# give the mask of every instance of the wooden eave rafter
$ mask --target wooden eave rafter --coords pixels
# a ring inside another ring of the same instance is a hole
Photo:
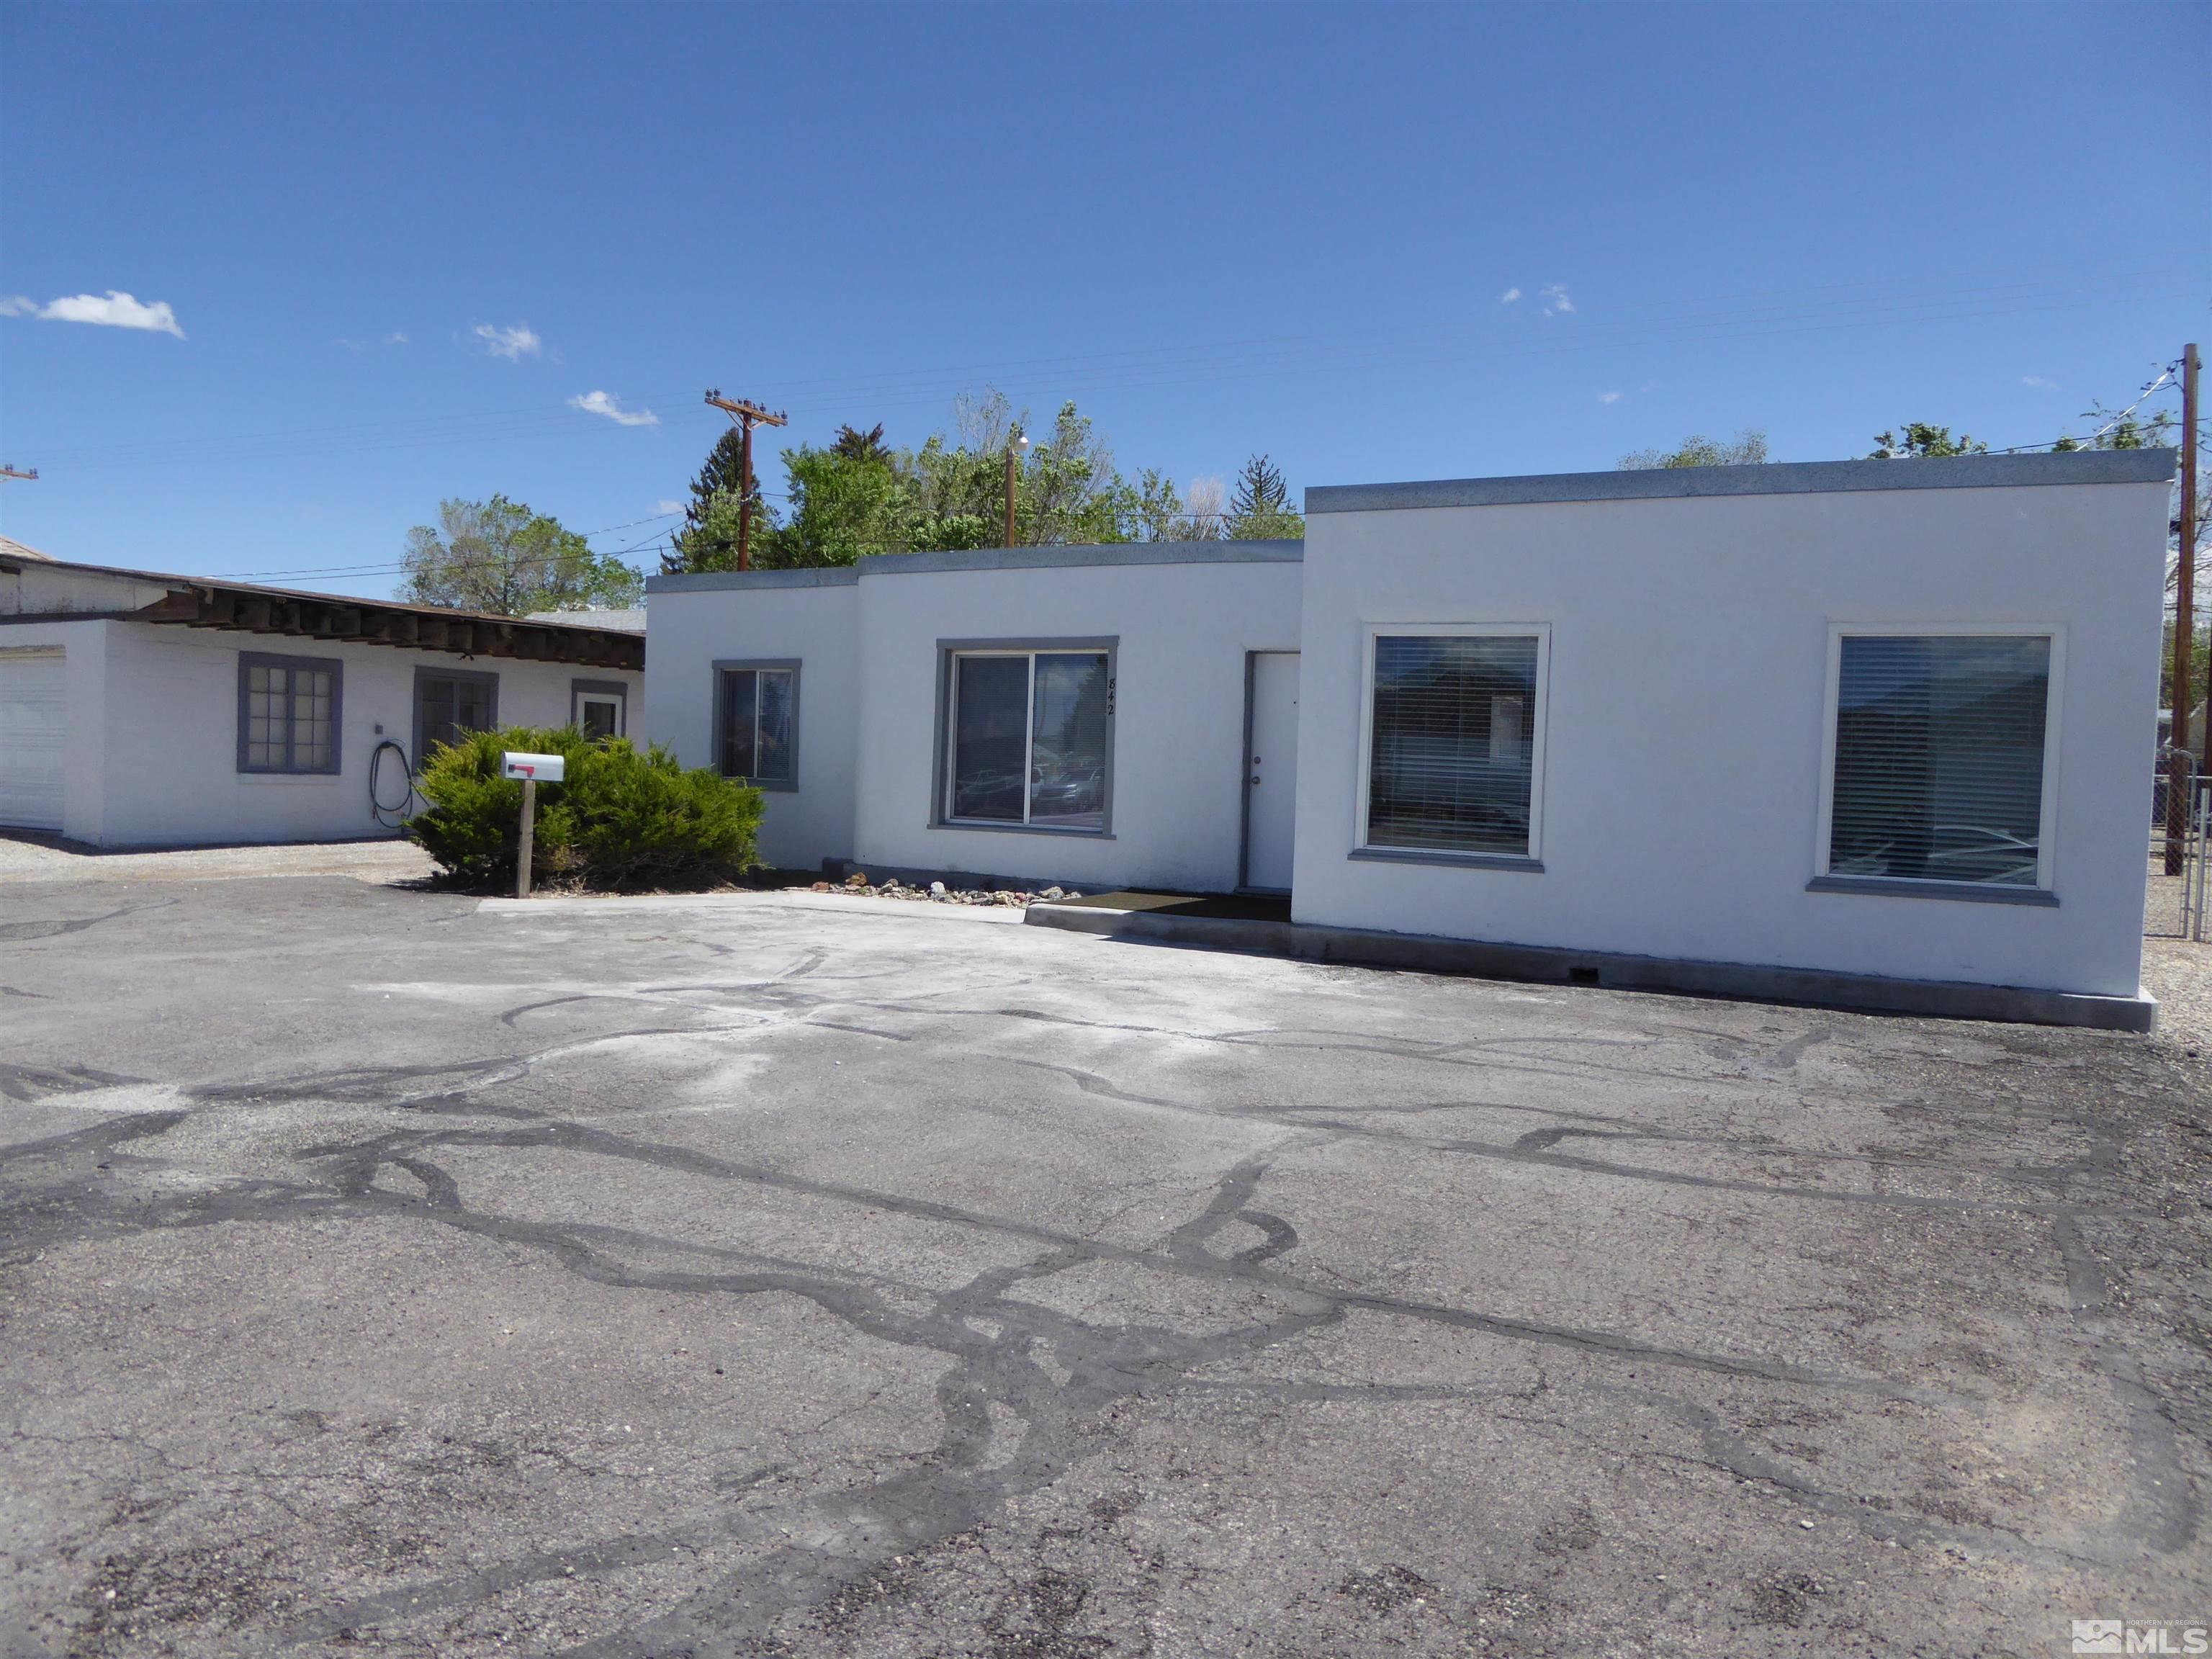
[[[644,637],[623,630],[569,626],[363,600],[290,594],[216,583],[191,582],[173,587],[161,599],[128,614],[130,620],[435,651],[462,656],[490,656],[617,670],[642,671]]]

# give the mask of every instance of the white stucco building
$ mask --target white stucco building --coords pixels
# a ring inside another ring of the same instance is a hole
[[[622,736],[641,728],[643,635],[634,629],[598,625],[586,612],[574,622],[484,617],[428,607],[64,562],[0,549],[0,826],[40,830],[106,848],[346,839],[394,834],[409,772],[428,747],[461,729],[501,724],[580,726]],[[373,786],[388,810],[373,811]]]
[[[2125,1005],[2103,1024],[2136,1020],[2148,793],[2172,453],[2151,451],[1604,473],[1311,489],[1305,542],[1042,548],[865,559],[854,569],[656,578],[651,616],[648,735],[771,791],[762,847],[770,862],[1190,891],[1289,890],[1291,921],[1335,935],[1479,941],[1580,963],[1572,976],[1655,982],[1651,963],[1704,964],[1731,974],[1677,981],[1820,995],[1821,985],[1999,987]]]

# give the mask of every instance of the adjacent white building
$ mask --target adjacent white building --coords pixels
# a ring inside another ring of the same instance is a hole
[[[864,559],[853,569],[658,577],[651,586],[648,736],[770,792],[762,848],[769,861],[1200,892],[1287,890],[1295,923],[1637,959],[2137,1000],[2171,451],[1564,475],[1310,489],[1305,542],[1020,549]]]
[[[592,619],[514,618],[52,561],[13,545],[0,550],[0,826],[46,831],[95,846],[173,846],[343,839],[395,834],[411,769],[428,748],[464,729],[503,724],[580,726],[620,736],[642,728],[642,632]]]

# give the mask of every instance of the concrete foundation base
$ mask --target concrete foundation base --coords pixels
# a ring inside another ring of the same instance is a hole
[[[1868,1012],[2072,1026],[2146,1034],[2154,1028],[2158,1004],[2150,996],[2109,997],[2034,988],[1909,980],[1795,968],[1693,961],[1467,940],[1277,921],[1225,919],[1103,907],[1094,902],[1085,905],[1034,903],[1026,910],[1026,923],[1114,938],[1291,957],[1308,960],[1551,983],[1577,984],[1838,1007]]]

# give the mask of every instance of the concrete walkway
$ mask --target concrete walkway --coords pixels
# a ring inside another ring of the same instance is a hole
[[[342,875],[376,883],[422,879],[434,873],[435,866],[419,848],[400,840],[217,847],[112,852],[45,837],[0,830],[0,884],[88,881],[198,880]]]

